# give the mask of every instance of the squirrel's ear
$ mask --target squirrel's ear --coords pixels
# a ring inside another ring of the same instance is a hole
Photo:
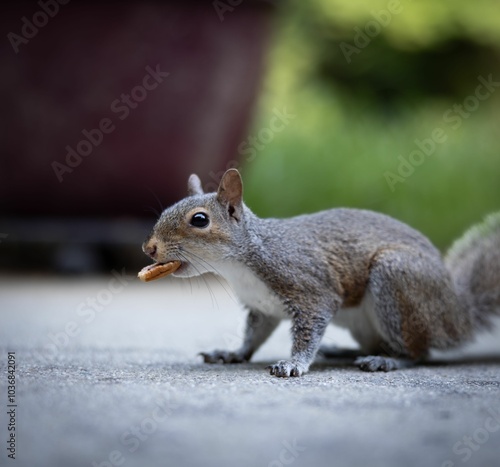
[[[204,192],[202,187],[200,178],[195,174],[191,174],[188,180],[188,193],[190,196],[195,195],[200,195],[204,194]]]
[[[241,217],[242,209],[243,186],[241,176],[237,169],[229,169],[224,173],[219,186],[217,194],[217,198],[220,203],[226,207],[230,216],[239,221]]]

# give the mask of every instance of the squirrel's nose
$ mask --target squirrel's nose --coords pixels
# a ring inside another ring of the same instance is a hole
[[[146,254],[152,258],[155,259],[156,254],[157,252],[157,248],[156,244],[152,243],[145,243],[143,246],[143,250],[145,254]]]

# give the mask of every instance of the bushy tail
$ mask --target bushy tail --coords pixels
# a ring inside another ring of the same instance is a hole
[[[452,277],[458,295],[461,301],[467,305],[470,311],[474,329],[489,329],[491,325],[491,318],[495,315],[500,315],[500,212],[488,216],[483,222],[472,227],[458,240],[452,245],[445,258],[445,263]]]

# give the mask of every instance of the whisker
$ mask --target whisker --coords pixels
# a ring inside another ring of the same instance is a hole
[[[212,307],[215,308],[220,309],[220,308],[215,295],[208,282],[204,276],[201,272],[196,266],[192,260],[190,261],[184,254],[179,251],[176,253],[187,262],[189,262],[198,274],[199,276],[204,282],[210,294],[211,299],[212,303]]]
[[[215,272],[215,279],[228,295],[234,303],[239,303],[235,299],[235,293],[231,286],[227,282],[220,279],[223,275],[211,264],[207,261],[201,257],[192,252],[185,251],[185,253],[197,259],[200,264],[205,264]],[[230,290],[230,292],[226,287],[226,283]]]
[[[160,212],[163,212],[164,210],[164,206],[163,206],[161,201],[157,195],[156,194],[151,188],[147,187],[148,191],[153,195],[157,202],[160,208]]]
[[[147,212],[152,212],[158,219],[161,215],[161,212],[157,212],[159,211],[155,208],[151,206],[145,209],[143,209]]]
[[[217,268],[203,258],[196,254],[192,252],[189,252],[185,251],[185,253],[197,259],[200,263],[204,264],[210,268],[216,273],[215,276],[216,279],[223,288],[224,288],[229,295],[231,295],[231,293],[225,289],[224,284],[225,283],[227,284],[233,293],[234,295],[234,292],[229,284],[225,281],[221,281],[219,278],[224,277]]]
[[[175,252],[168,252],[168,256],[170,256],[174,257],[180,261],[186,261],[187,263],[187,260],[180,252],[178,248],[177,248],[173,251]],[[190,288],[190,292],[192,296],[193,293],[193,286],[192,282],[191,277],[189,277],[185,279],[190,279],[188,281]]]

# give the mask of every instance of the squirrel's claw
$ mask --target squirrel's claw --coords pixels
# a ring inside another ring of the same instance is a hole
[[[369,372],[383,371],[386,372],[409,367],[414,365],[413,361],[408,359],[387,357],[383,356],[366,356],[364,357],[359,357],[355,360],[354,364],[358,366],[361,370]]]
[[[305,373],[308,370],[296,362],[281,360],[275,364],[267,366],[266,369],[270,370],[270,374],[279,377],[298,377]]]
[[[209,363],[213,364],[222,363],[226,364],[237,363],[242,363],[246,361],[241,354],[235,352],[216,350],[212,352],[200,352],[198,355],[202,356],[204,360],[204,363]]]

